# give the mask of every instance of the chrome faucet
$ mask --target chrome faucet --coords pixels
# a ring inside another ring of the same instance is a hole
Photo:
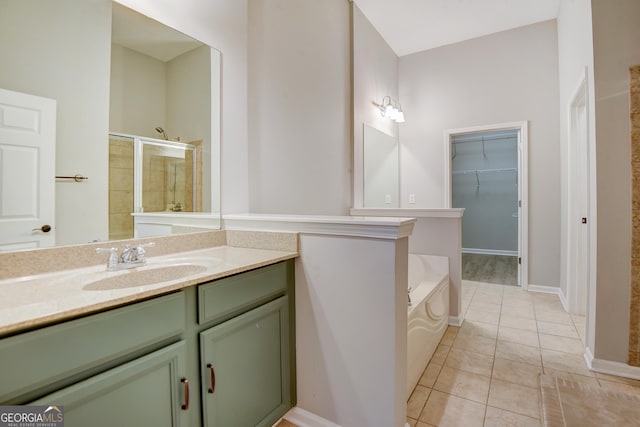
[[[109,256],[107,264],[107,271],[116,271],[138,267],[146,265],[146,252],[144,248],[155,246],[155,242],[148,242],[150,243],[140,244],[134,246],[126,245],[123,249],[120,255],[118,255],[118,249],[114,247],[110,248],[96,248],[97,253],[109,252]]]

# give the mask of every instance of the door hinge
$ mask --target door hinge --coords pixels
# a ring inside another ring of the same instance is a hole
[[[522,202],[520,199],[518,202],[518,207],[521,208],[522,206]]]
[[[521,265],[522,263],[522,258],[520,257],[518,257],[518,264]]]

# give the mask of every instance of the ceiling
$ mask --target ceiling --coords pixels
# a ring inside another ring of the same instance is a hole
[[[353,0],[398,56],[402,56],[421,51],[531,24],[556,18],[560,0]]]
[[[112,8],[112,42],[152,57],[163,62],[166,62],[203,44],[171,28],[126,7],[114,2]]]

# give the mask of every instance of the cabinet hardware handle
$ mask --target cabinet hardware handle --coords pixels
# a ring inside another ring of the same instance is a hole
[[[183,383],[184,387],[184,404],[181,406],[182,410],[188,410],[189,406],[189,381],[185,378],[181,378],[181,382]]]
[[[210,371],[210,378],[211,386],[208,390],[208,393],[213,394],[215,390],[215,371],[213,366],[210,362],[208,365],[207,363],[207,367]]]

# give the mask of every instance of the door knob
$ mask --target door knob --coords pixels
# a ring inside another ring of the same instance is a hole
[[[47,233],[51,231],[51,226],[47,224],[45,224],[38,228],[35,228],[31,231],[40,231],[44,233]]]

